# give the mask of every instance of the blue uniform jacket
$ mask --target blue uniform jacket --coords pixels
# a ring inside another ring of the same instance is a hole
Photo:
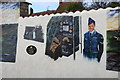
[[[98,58],[98,60],[99,62],[102,55],[103,51],[103,40],[104,40],[102,35],[96,31],[95,30],[91,36],[90,37],[90,33],[88,30],[88,32],[84,34],[84,47],[83,52],[84,56],[88,57],[89,58]]]

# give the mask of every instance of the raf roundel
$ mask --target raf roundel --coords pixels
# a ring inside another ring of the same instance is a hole
[[[37,52],[37,48],[35,46],[31,45],[29,46],[28,46],[26,50],[29,55],[33,55]]]

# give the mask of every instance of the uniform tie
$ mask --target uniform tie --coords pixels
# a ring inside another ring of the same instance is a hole
[[[92,33],[90,33],[90,38],[92,35]]]

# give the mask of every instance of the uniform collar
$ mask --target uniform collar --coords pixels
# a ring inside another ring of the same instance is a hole
[[[93,30],[91,33],[89,30],[89,33],[94,34],[96,33],[96,30]]]
[[[91,31],[93,32],[89,32],[92,34],[93,34],[95,30]]]

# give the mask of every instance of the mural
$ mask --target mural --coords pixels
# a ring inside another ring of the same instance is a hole
[[[32,26],[34,27],[27,26],[25,30],[24,37],[24,39],[36,41],[41,42],[43,43],[44,41],[43,36],[44,34],[43,33],[42,26]]]
[[[120,15],[119,17],[120,13],[120,9],[115,9],[117,10],[109,10],[107,13],[108,17],[107,15],[107,25],[108,23],[107,30],[107,70],[120,71],[120,46],[119,48],[120,42]]]
[[[2,48],[0,48],[0,52],[3,52],[1,53],[0,54],[0,61],[5,62],[15,62],[16,57],[16,53],[17,41],[17,36],[18,24],[2,24],[0,27],[2,27],[2,36],[0,36],[0,44],[2,44]]]
[[[78,47],[79,43],[79,17],[75,17],[75,18],[72,16],[55,16],[51,18],[48,24],[47,29],[47,36],[46,49],[46,53],[44,53],[53,59],[56,60],[60,57],[64,56],[68,57],[73,54],[75,55],[75,52],[79,49],[79,45]],[[75,58],[75,57],[74,55],[74,60]],[[75,25],[73,24],[76,23]]]
[[[84,35],[84,44],[83,55],[84,57],[89,59],[90,60],[98,60],[96,61],[100,62],[102,54],[103,54],[104,44],[103,46],[104,42],[103,44],[104,40],[103,35],[96,30],[95,28],[96,24],[95,20],[89,17],[88,22],[88,30]]]

